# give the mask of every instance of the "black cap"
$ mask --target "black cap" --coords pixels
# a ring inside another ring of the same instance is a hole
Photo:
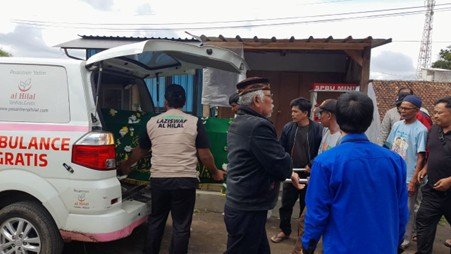
[[[247,93],[260,90],[270,90],[270,83],[269,79],[260,77],[251,77],[241,81],[236,85],[238,92],[240,96]]]
[[[319,107],[320,110],[326,111],[331,113],[335,113],[336,111],[337,100],[335,99],[326,99]]]

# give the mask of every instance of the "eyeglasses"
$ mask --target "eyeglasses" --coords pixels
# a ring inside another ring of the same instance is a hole
[[[415,107],[401,107],[401,106],[397,108],[401,111],[406,111],[416,109]]]

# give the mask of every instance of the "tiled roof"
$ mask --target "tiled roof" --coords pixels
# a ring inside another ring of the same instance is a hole
[[[372,82],[375,91],[379,113],[382,121],[385,112],[390,108],[394,107],[394,103],[396,99],[398,90],[403,87],[407,87],[412,89],[416,95],[420,97],[423,103],[423,107],[425,108],[432,114],[434,105],[437,100],[443,97],[451,95],[451,82],[446,82],[412,81],[386,80],[373,80]]]

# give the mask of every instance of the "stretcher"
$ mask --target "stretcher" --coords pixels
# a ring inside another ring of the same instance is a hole
[[[296,173],[304,172],[308,172],[307,169],[303,168],[293,168],[293,172],[298,172]],[[300,184],[307,184],[309,179],[307,178],[300,178],[299,181]],[[292,182],[291,178],[287,178],[284,182],[286,183],[290,183]]]

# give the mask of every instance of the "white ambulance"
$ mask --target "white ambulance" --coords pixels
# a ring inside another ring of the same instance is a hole
[[[111,241],[128,236],[134,228],[145,222],[150,211],[147,196],[124,188],[116,175],[115,146],[112,134],[105,130],[100,111],[104,104],[112,104],[127,110],[154,111],[152,100],[144,80],[146,78],[192,73],[198,68],[209,67],[239,73],[246,69],[246,64],[242,58],[231,51],[210,46],[202,46],[162,40],[150,40],[114,48],[98,53],[85,61],[69,59],[41,59],[0,57],[0,253],[61,253],[64,241],[72,240],[98,242]]]

